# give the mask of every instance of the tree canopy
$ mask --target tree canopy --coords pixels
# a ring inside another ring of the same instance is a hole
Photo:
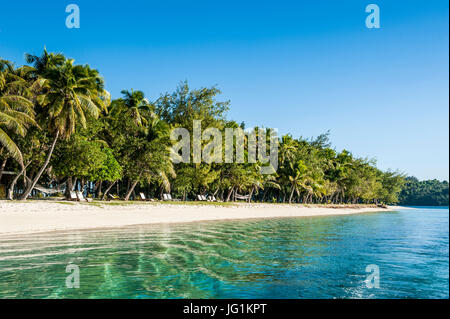
[[[447,181],[429,180],[420,181],[414,177],[407,177],[405,185],[399,195],[399,204],[403,205],[418,206],[449,206],[449,185]]]
[[[252,149],[248,147],[250,135],[244,134],[244,156],[237,162],[237,154],[233,162],[216,161],[196,163],[174,163],[171,158],[173,141],[169,138],[173,128],[185,128],[192,136],[195,120],[201,121],[202,128],[215,128],[222,132],[229,128],[246,130],[259,138],[265,131],[267,146],[270,141],[270,130],[262,127],[251,130],[226,117],[232,103],[219,100],[220,90],[216,87],[192,89],[185,80],[171,93],[165,93],[151,101],[141,90],[127,89],[121,91],[121,97],[112,101],[99,72],[88,65],[79,65],[62,54],[50,53],[45,50],[41,56],[26,54],[26,65],[17,69],[10,61],[0,60],[0,172],[7,169],[17,174],[8,180],[0,174],[0,181],[9,187],[9,197],[25,199],[38,183],[51,187],[66,183],[66,197],[71,189],[82,189],[92,197],[104,198],[106,193],[112,192],[126,200],[137,197],[136,192],[143,192],[149,197],[160,197],[166,192],[184,200],[195,199],[197,194],[212,195],[225,201],[246,198],[251,201],[302,203],[385,203],[408,202],[407,197],[416,196],[417,183],[407,180],[405,190],[399,195],[405,181],[401,173],[390,171],[384,172],[378,169],[374,160],[356,157],[348,150],[338,151],[332,147],[328,132],[309,139],[286,134],[276,139],[278,161],[277,170],[271,174],[261,174],[262,161],[251,161]],[[238,142],[236,136],[231,145],[236,148]],[[201,147],[210,141],[202,140]],[[222,150],[227,146],[222,140]]]

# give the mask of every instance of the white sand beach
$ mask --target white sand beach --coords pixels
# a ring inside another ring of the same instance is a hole
[[[13,202],[0,200],[0,235],[51,231],[60,230],[101,228],[117,227],[141,224],[170,223],[177,223],[218,220],[264,218],[295,217],[335,215],[353,214],[392,210],[399,207],[382,208],[358,206],[326,207],[318,205],[311,205],[307,206],[296,204],[251,204],[243,203],[227,205],[202,204],[187,204],[179,203],[175,204],[163,203],[140,202],[127,203],[115,201],[111,202],[101,202],[85,203],[39,200],[31,200],[23,202]]]

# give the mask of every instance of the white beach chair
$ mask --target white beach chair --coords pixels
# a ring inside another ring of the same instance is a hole
[[[140,199],[143,201],[152,201],[153,203],[154,199],[153,198],[149,198],[147,199],[144,193],[140,192],[139,195]]]
[[[78,200],[77,195],[75,191],[70,191],[70,200],[76,201]]]
[[[207,199],[205,195],[197,195],[197,200],[200,201],[207,201]]]
[[[163,200],[166,201],[179,201],[179,199],[173,199],[171,195],[172,194],[163,194]]]
[[[108,200],[114,199],[112,200],[117,200],[120,198],[118,196],[108,193]]]
[[[76,195],[78,199],[80,202],[83,201],[92,202],[92,199],[84,197],[81,191],[76,191]]]

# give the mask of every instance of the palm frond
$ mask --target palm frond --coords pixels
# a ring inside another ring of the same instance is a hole
[[[0,144],[2,144],[8,152],[13,159],[17,160],[23,167],[23,160],[21,152],[17,146],[14,142],[8,135],[7,133],[0,128]]]

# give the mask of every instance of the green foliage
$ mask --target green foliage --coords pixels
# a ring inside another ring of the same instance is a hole
[[[111,101],[100,74],[88,65],[76,65],[73,60],[44,50],[41,56],[26,55],[26,61],[33,65],[16,68],[9,62],[0,60],[0,142],[6,150],[0,149],[0,158],[13,157],[18,161],[8,161],[8,170],[20,172],[22,161],[27,165],[27,176],[34,183],[18,182],[23,189],[31,190],[35,182],[55,184],[65,180],[71,183],[73,176],[84,183],[90,181],[101,194],[103,181],[111,188],[115,181],[118,195],[130,199],[135,188],[156,195],[171,191],[185,200],[194,198],[198,194],[213,194],[224,200],[232,200],[236,195],[245,194],[252,200],[283,202],[318,203],[396,203],[405,178],[397,172],[383,172],[377,169],[375,161],[356,157],[347,150],[337,151],[330,146],[329,131],[313,139],[296,138],[286,134],[278,140],[278,170],[272,175],[260,174],[261,163],[249,163],[249,150],[246,142],[243,163],[173,164],[170,158],[171,147],[170,132],[175,127],[184,127],[193,135],[193,120],[201,120],[202,128],[213,127],[222,131],[226,128],[245,128],[245,123],[226,120],[230,102],[217,100],[220,92],[216,87],[191,89],[185,81],[179,84],[174,93],[162,95],[152,102],[139,90],[123,90],[121,98]],[[448,187],[430,185],[408,180],[399,202],[408,202],[428,190],[441,195],[423,195],[440,203],[448,201]],[[267,144],[270,138],[266,133]]]
[[[60,143],[51,164],[55,175],[60,176],[72,176],[80,178],[84,178],[91,180],[113,181],[121,178],[122,168],[114,157],[111,149],[107,147],[102,143],[97,141],[89,141],[78,135],[74,135],[68,140]]]
[[[222,93],[216,88],[204,88],[197,90],[190,90],[187,82],[183,82],[178,87],[174,93],[162,95],[155,103],[156,112],[161,119],[172,125],[187,128],[191,133],[193,120],[202,120],[202,127],[218,127],[219,123],[224,123],[226,113],[229,109],[230,101],[220,102],[216,101],[216,96]]]
[[[380,200],[385,203],[398,203],[399,200],[398,197],[399,192],[401,191],[404,184],[404,176],[395,172],[387,172],[381,173],[381,186],[378,191]]]
[[[97,118],[102,110],[105,110],[109,102],[109,93],[103,89],[103,82],[99,76],[97,71],[92,69],[86,65],[74,65],[74,60],[65,60],[63,64],[59,66],[51,67],[43,71],[41,75],[44,80],[44,90],[36,97],[39,104],[46,112],[50,120],[50,130],[57,132],[64,138],[69,138],[75,131],[77,123],[86,128],[86,116],[89,115]]]
[[[420,206],[449,206],[449,185],[447,181],[430,180],[420,181],[414,177],[407,177],[405,185],[402,190],[399,196],[399,204],[403,205]]]
[[[30,99],[29,83],[24,78],[20,77],[21,69],[15,69],[12,63],[0,58],[0,143],[8,152],[12,157],[22,164],[23,160],[21,151],[11,137],[11,133],[20,136],[25,136],[27,129],[30,125],[36,125],[34,118],[33,102]]]
[[[145,97],[142,91],[122,91],[123,98],[113,101],[105,118],[104,140],[113,147],[114,154],[123,170],[123,176],[134,185],[127,192],[126,198],[129,198],[131,192],[138,183],[155,184],[166,192],[170,192],[170,177],[175,177],[175,173],[172,162],[170,158],[170,148],[171,144],[170,135],[170,126],[159,118],[153,111],[153,106]]]
[[[115,158],[112,149],[105,147],[101,149],[104,156],[105,156],[101,166],[96,170],[91,173],[87,178],[96,181],[113,181],[118,180],[122,178],[122,168]]]

